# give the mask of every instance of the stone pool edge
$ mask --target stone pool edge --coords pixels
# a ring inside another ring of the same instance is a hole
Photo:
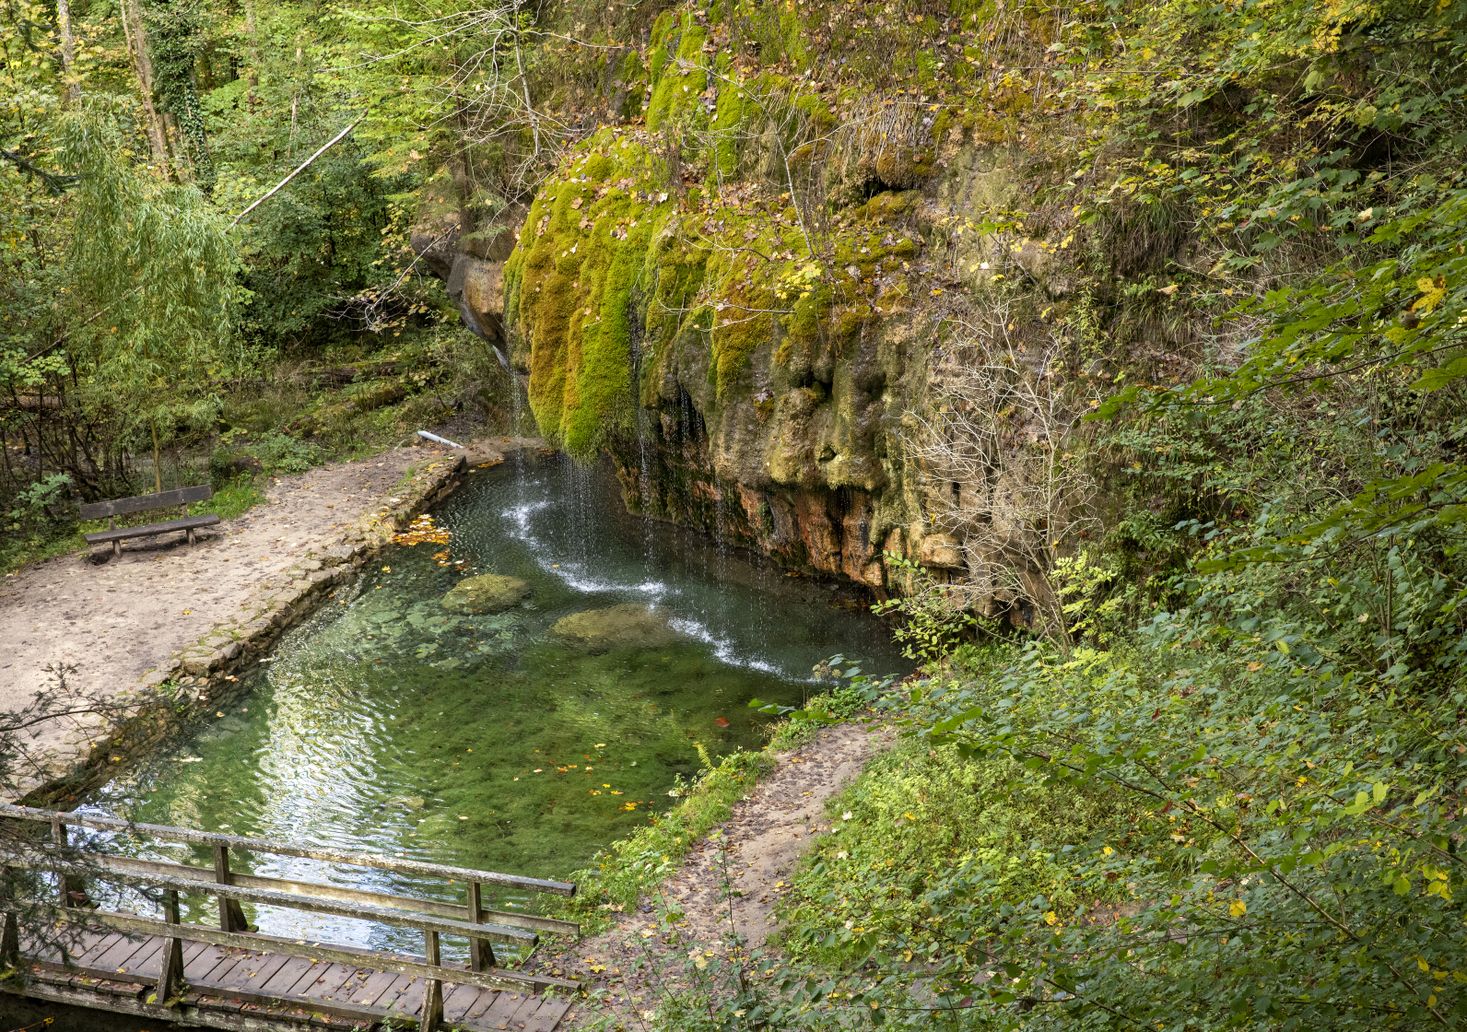
[[[174,654],[169,663],[150,673],[135,686],[136,708],[122,723],[71,737],[47,759],[46,771],[23,780],[7,797],[26,805],[60,807],[113,777],[121,768],[153,751],[188,722],[234,701],[246,690],[238,674],[258,661],[284,632],[317,610],[332,589],[354,576],[420,513],[445,499],[461,485],[472,462],[478,469],[503,463],[504,453],[474,451],[435,459],[414,470],[379,509],[355,521],[332,545],[308,553],[291,567],[261,583],[241,604],[235,618],[217,625],[193,644]]]

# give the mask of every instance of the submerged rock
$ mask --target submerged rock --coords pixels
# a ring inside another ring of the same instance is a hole
[[[567,643],[596,653],[614,648],[653,648],[665,646],[679,640],[680,636],[669,624],[667,616],[640,603],[625,603],[605,608],[585,611],[563,617],[550,627],[550,635]]]
[[[490,573],[467,578],[461,581],[442,597],[441,603],[444,608],[457,613],[478,614],[500,612],[521,604],[529,595],[532,589],[527,581],[510,576]]]

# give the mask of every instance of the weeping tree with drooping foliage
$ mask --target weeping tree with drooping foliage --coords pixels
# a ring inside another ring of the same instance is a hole
[[[181,426],[200,426],[218,410],[220,384],[244,359],[232,332],[236,258],[227,223],[193,187],[165,184],[126,162],[127,144],[105,105],[96,103],[61,120],[59,131],[64,161],[78,176],[72,199],[69,292],[60,300],[66,344],[81,375],[81,404],[94,418],[113,424],[121,438],[148,441],[153,453],[155,489],[161,490],[161,445]]]

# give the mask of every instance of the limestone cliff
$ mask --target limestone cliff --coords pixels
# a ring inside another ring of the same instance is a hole
[[[437,263],[470,326],[506,348],[515,367],[527,373],[531,408],[544,436],[577,456],[611,455],[633,510],[706,528],[800,570],[847,579],[879,595],[898,589],[916,562],[940,579],[970,582],[984,607],[1006,607],[1037,591],[1049,539],[1079,530],[1033,499],[1046,448],[1074,421],[1068,409],[1056,427],[1057,383],[1089,361],[1049,329],[1076,309],[1074,230],[1062,208],[1039,209],[1032,194],[1055,179],[1025,128],[1037,95],[1016,77],[973,60],[972,38],[1001,39],[1007,53],[1036,57],[1047,43],[1042,21],[957,3],[922,5],[889,23],[855,12],[822,10],[817,17],[769,5],[734,5],[735,15],[686,6],[662,10],[611,73],[619,100],[538,185],[525,216],[498,219],[499,230],[420,226],[418,249]],[[479,243],[444,251],[455,232]]]

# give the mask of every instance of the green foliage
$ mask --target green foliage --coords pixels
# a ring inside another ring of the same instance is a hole
[[[1010,909],[1043,900],[1046,909],[1069,913],[1082,903],[1119,902],[1125,894],[1115,886],[1096,900],[1071,878],[1071,861],[1061,850],[1111,818],[1105,795],[1021,779],[1015,762],[1004,757],[969,759],[952,745],[935,746],[912,738],[870,764],[857,783],[829,804],[833,828],[806,857],[780,910],[787,930],[783,946],[793,959],[850,971],[874,957],[902,956],[904,963],[953,965],[976,969],[986,961],[986,940],[1000,930]],[[962,939],[954,943],[948,929],[961,927]]]
[[[265,493],[253,477],[246,475],[232,478],[216,489],[211,499],[192,505],[190,511],[192,515],[212,514],[224,519],[231,519],[266,501]]]
[[[69,474],[54,472],[35,480],[13,498],[7,511],[0,516],[0,574],[27,563],[38,561],[74,550],[82,545],[81,536],[72,530],[74,514],[67,496],[73,487]]]
[[[301,473],[322,461],[323,457],[320,448],[282,433],[271,433],[251,442],[249,449],[260,461],[266,475]]]
[[[124,434],[146,429],[156,438],[181,422],[199,424],[217,409],[216,382],[237,369],[242,357],[232,337],[234,255],[223,220],[190,187],[161,188],[120,161],[122,137],[103,111],[73,112],[60,123],[65,159],[77,173],[69,256],[71,329],[69,342],[87,376],[82,397],[91,412],[117,421]]]
[[[219,490],[239,478],[257,473],[269,476],[304,472],[323,461],[326,456],[320,447],[280,432],[269,432],[246,439],[247,435],[237,429],[226,432],[210,457],[209,466],[210,475]]]
[[[902,556],[890,552],[885,557],[890,567],[900,572],[906,581],[900,594],[873,606],[872,611],[878,615],[897,615],[902,621],[893,629],[893,635],[902,648],[903,655],[922,664],[932,663],[948,655],[978,627],[978,619],[953,593],[950,585],[939,583],[928,569]]]
[[[1104,559],[1098,559],[1088,550],[1082,549],[1072,556],[1061,557],[1056,560],[1052,580],[1069,633],[1073,638],[1108,646],[1134,622],[1132,610],[1136,589],[1116,587],[1120,577],[1116,566]]]
[[[1215,578],[1192,610],[1158,617],[1119,651],[1078,653],[1066,662],[1036,647],[994,679],[941,694],[935,733],[979,755],[1006,755],[1021,765],[1024,780],[1107,788],[1146,810],[1136,827],[1112,824],[1101,850],[1083,854],[1074,877],[1093,883],[1111,875],[1136,886],[1145,904],[1135,913],[1099,924],[1083,909],[1049,927],[1034,910],[1011,928],[999,950],[1018,981],[991,996],[1001,1009],[1018,994],[1053,999],[1056,990],[1085,986],[1063,1006],[1080,1018],[1119,1011],[1147,1024],[1180,1011],[1207,1027],[1241,1027],[1263,1022],[1312,1027],[1418,1027],[1460,1010],[1467,978],[1451,843],[1462,834],[1462,817],[1449,798],[1464,773],[1455,740],[1460,680],[1460,635],[1439,574],[1398,552],[1351,559],[1328,582],[1299,584],[1289,572],[1256,566]],[[1181,925],[1198,932],[1160,949],[1145,945]]]
[[[1179,274],[1171,287],[1200,309],[1223,313],[1236,325],[1257,327],[1241,362],[1215,364],[1194,381],[1162,392],[1132,386],[1101,408],[1112,415],[1141,397],[1172,426],[1206,422],[1220,411],[1265,400],[1272,410],[1328,411],[1377,422],[1376,447],[1336,458],[1335,485],[1354,495],[1325,510],[1280,515],[1273,534],[1245,554],[1252,559],[1291,559],[1297,547],[1316,541],[1343,542],[1461,520],[1463,476],[1441,444],[1461,432],[1449,412],[1459,407],[1467,275],[1459,229],[1467,215],[1467,186],[1462,179],[1464,86],[1457,72],[1467,47],[1467,11],[1460,3],[1440,3],[1427,13],[1402,3],[1271,4],[1235,18],[1217,18],[1201,5],[1179,0],[1126,25],[1129,46],[1096,75],[1077,77],[1070,92],[1090,103],[1095,174],[1112,177],[1112,191],[1085,204],[1096,224],[1122,205],[1192,211],[1208,269],[1201,280]],[[1445,419],[1422,436],[1413,413],[1420,406]],[[1281,81],[1277,70],[1284,61],[1299,66],[1299,77]],[[1174,156],[1163,161],[1156,148],[1164,139]],[[1399,61],[1375,62],[1376,53],[1394,53]],[[1069,54],[1077,61],[1090,51],[1078,44]],[[1237,109],[1227,101],[1232,95],[1251,98]]]
[[[16,495],[9,512],[5,514],[5,529],[7,533],[24,534],[41,526],[54,519],[66,504],[66,496],[73,486],[70,476],[61,472],[54,472],[36,480]]]
[[[197,68],[206,58],[216,26],[210,24],[216,14],[204,0],[173,0],[167,3],[143,3],[156,94],[163,108],[175,117],[188,142],[188,150],[196,182],[206,194],[212,191],[218,175],[209,148],[196,80]]]

